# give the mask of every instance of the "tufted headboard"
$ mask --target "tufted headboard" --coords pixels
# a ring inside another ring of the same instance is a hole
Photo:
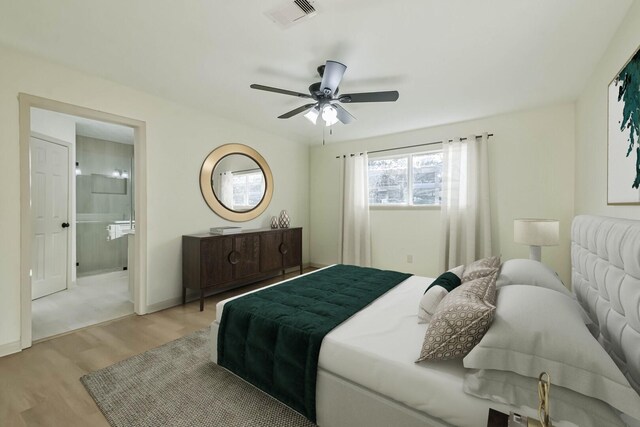
[[[574,218],[571,235],[572,283],[573,292],[594,323],[599,327],[600,335],[598,339],[625,375],[633,387],[640,393],[640,221],[585,215],[581,215]]]

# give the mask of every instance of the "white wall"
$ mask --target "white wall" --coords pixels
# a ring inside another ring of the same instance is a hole
[[[204,202],[199,190],[199,170],[202,162],[210,151],[221,144],[233,142],[246,144],[256,149],[265,157],[273,172],[275,192],[270,206],[260,218],[242,225],[247,228],[267,227],[269,218],[284,209],[289,211],[294,225],[304,227],[303,261],[309,260],[308,231],[309,149],[306,145],[258,130],[200,111],[184,107],[154,96],[0,46],[0,183],[0,234],[2,243],[0,247],[0,347],[19,341],[20,304],[19,243],[20,203],[19,164],[18,93],[23,92],[145,121],[147,125],[148,213],[148,305],[156,305],[179,298],[181,291],[181,234],[206,231],[211,226],[230,224],[214,214]]]
[[[543,249],[543,261],[559,272],[564,282],[568,284],[570,272],[569,241],[570,222],[573,215],[574,161],[574,104],[565,104],[471,121],[339,144],[313,147],[311,151],[311,261],[316,264],[328,264],[337,262],[338,186],[339,154],[416,144],[487,132],[495,134],[489,141],[491,203],[493,219],[494,253],[503,255],[503,259],[528,257],[528,247],[513,243],[513,219],[521,216],[560,219],[561,245]],[[440,216],[440,210],[416,209],[375,210],[371,209],[372,259],[374,267],[393,269],[433,277],[438,275]],[[407,264],[407,254],[413,255],[413,264]]]
[[[628,11],[625,19],[616,33],[603,57],[593,72],[576,104],[576,174],[575,191],[576,197],[575,208],[576,214],[595,214],[618,217],[640,219],[640,206],[607,206],[607,108],[608,85],[640,45],[640,2],[634,2]]]

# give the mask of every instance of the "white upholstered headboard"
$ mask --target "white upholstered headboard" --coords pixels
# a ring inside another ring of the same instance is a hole
[[[572,289],[578,300],[598,327],[600,332],[599,341],[608,352],[635,389],[640,393],[640,221],[586,215],[576,216],[573,222],[571,251],[572,265]]]

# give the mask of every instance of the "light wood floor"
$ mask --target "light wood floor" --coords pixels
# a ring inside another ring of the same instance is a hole
[[[200,313],[197,301],[143,316],[133,315],[107,323],[89,327],[36,344],[20,353],[0,358],[0,427],[24,426],[98,427],[110,426],[78,379],[85,374],[109,366],[117,362],[174,340],[211,324],[215,318],[215,304],[223,299],[282,280],[280,276],[276,278],[207,298],[204,311]],[[294,277],[298,273],[289,273],[285,277]]]

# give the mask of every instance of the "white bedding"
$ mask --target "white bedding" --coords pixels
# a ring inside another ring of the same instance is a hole
[[[421,295],[433,279],[413,275],[325,336],[319,356],[319,369],[360,385],[408,407],[455,426],[468,427],[485,426],[489,407],[505,412],[515,409],[507,406],[474,397],[463,392],[464,368],[461,361],[413,363],[418,356],[427,324],[417,324],[417,308]],[[225,303],[238,297],[233,297],[218,303],[216,307],[217,312],[212,335],[217,335],[217,329]],[[217,348],[215,339],[212,343],[212,360],[217,361]]]
[[[508,407],[468,395],[463,392],[464,368],[461,360],[413,363],[418,357],[427,324],[417,324],[417,308],[420,298],[433,279],[416,276],[412,276],[325,336],[320,352],[319,363],[320,368],[372,390],[414,409],[456,426],[485,426],[489,407],[508,412]]]

